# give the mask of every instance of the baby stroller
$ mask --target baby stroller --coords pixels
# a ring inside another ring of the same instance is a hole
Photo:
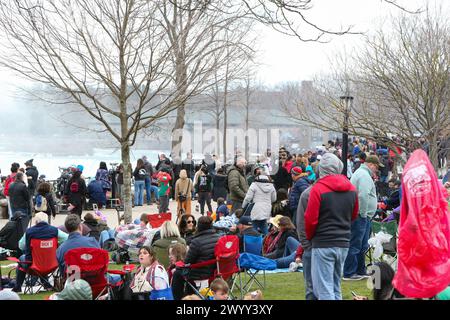
[[[381,258],[383,260],[389,264],[396,270],[397,260],[397,250],[398,228],[398,224],[396,220],[392,220],[388,221],[372,221],[372,232],[373,238],[368,241],[375,243],[377,242],[377,238],[379,239],[382,234],[389,236],[392,236],[388,242],[383,242],[382,245],[383,252]],[[369,257],[371,266],[374,262],[372,249],[373,251],[374,249],[372,245],[369,249],[370,254]]]

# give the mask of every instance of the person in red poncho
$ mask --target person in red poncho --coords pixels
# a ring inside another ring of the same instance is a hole
[[[412,154],[403,171],[402,190],[402,199],[400,217],[398,248],[398,270],[393,281],[394,286],[401,294],[410,298],[431,298],[444,290],[450,283],[450,214],[446,199],[448,195],[441,183],[437,180],[437,175],[425,151],[417,150]]]

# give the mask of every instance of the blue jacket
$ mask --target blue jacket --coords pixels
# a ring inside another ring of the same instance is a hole
[[[303,192],[311,186],[307,177],[302,177],[293,186],[289,195],[289,207],[292,213],[293,212],[297,212],[297,209],[300,197]]]
[[[90,197],[90,203],[95,203],[99,204],[106,205],[106,196],[103,187],[103,183],[99,180],[95,180],[91,182],[90,182],[87,189],[88,189],[89,199]]]
[[[57,253],[57,258],[59,265],[61,271],[64,272],[65,266],[64,261],[64,257],[66,253],[72,249],[83,248],[100,248],[99,244],[95,238],[82,236],[79,232],[73,232],[69,234],[68,239],[58,248]]]
[[[30,228],[26,231],[25,235],[25,239],[26,243],[23,251],[26,256],[26,261],[31,261],[31,239],[40,239],[44,240],[47,239],[58,238],[59,231],[56,227],[52,226],[45,222],[41,222]]]
[[[219,206],[216,211],[217,216],[218,215],[221,214],[221,216],[225,216],[224,217],[229,215],[229,211],[228,207],[224,204],[220,206]]]

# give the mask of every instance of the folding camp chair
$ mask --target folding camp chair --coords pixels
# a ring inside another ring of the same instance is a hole
[[[206,301],[210,291],[209,287],[204,294],[201,294],[198,286],[202,282],[208,281],[209,285],[217,278],[221,278],[232,283],[230,290],[232,298],[234,297],[232,293],[235,281],[233,278],[236,274],[240,280],[239,253],[239,238],[236,236],[223,236],[218,241],[215,247],[215,259],[213,259],[195,264],[187,265],[181,268],[183,271],[183,277],[187,285],[192,289],[194,293],[202,299]],[[205,267],[215,265],[214,271],[207,277],[193,281],[189,279],[189,271]]]
[[[172,221],[172,213],[168,212],[169,213],[153,214],[148,215],[148,221],[149,223],[152,227],[154,229],[161,227],[166,221]]]
[[[110,284],[108,280],[107,273],[109,273],[124,276],[125,272],[114,270],[116,271],[108,271],[109,255],[107,251],[105,250],[94,248],[79,248],[77,249],[73,249],[67,252],[64,257],[65,263],[65,274],[67,279],[76,278],[85,280],[91,285],[93,298],[95,300],[108,293],[113,296],[113,291],[110,289],[114,286],[118,286],[122,283]]]
[[[252,254],[258,256],[262,256],[263,240],[263,236],[255,236],[243,235],[243,245],[244,253]],[[247,293],[250,289],[253,283],[256,283],[261,290],[265,289],[266,283],[266,277],[265,270],[245,269],[245,273],[249,276],[249,280],[244,284],[243,290]],[[257,275],[262,271],[263,275],[263,284],[257,279]]]
[[[394,259],[389,263],[396,271],[397,249],[398,229],[398,225],[396,221],[382,222],[372,221],[372,234],[375,235],[380,232],[383,232],[392,236],[391,240],[387,243],[383,244],[383,255],[389,255]]]
[[[32,261],[20,261],[19,259],[10,257],[8,260],[19,264],[19,269],[26,273],[24,294],[32,294],[40,292],[43,289],[51,286],[52,290],[56,289],[50,283],[48,279],[52,275],[54,279],[59,276],[58,271],[58,262],[56,257],[56,253],[58,245],[58,241],[56,237],[51,239],[31,239],[30,245]],[[30,265],[26,268],[22,267],[21,265]],[[35,293],[34,291],[34,287],[38,287]]]

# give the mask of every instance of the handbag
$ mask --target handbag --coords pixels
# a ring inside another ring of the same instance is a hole
[[[155,289],[155,278],[159,278],[165,280],[164,278],[155,276],[155,271],[156,267],[154,267],[152,271],[152,275],[151,276],[152,280],[150,284],[152,288],[151,292],[150,293],[150,300],[174,300],[172,290],[169,283],[166,280],[166,288],[164,289],[158,289],[160,290]]]

